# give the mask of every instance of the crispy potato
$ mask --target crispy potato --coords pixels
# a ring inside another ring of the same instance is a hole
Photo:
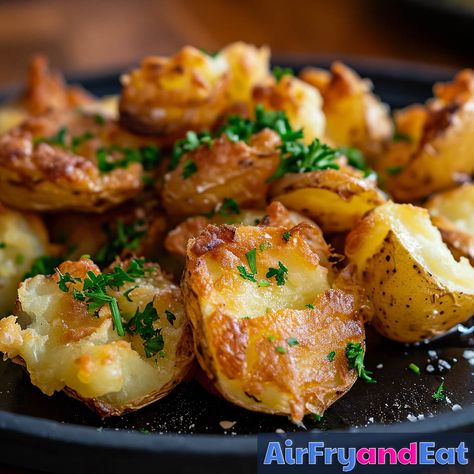
[[[304,134],[304,141],[309,144],[316,138],[323,138],[325,129],[325,118],[322,108],[322,100],[318,90],[314,87],[290,75],[284,75],[278,82],[273,78],[273,83],[269,85],[259,85],[254,88],[253,95],[254,105],[261,104],[268,110],[281,110],[285,112],[293,129],[297,130],[302,129]]]
[[[173,170],[165,175],[162,191],[163,206],[169,215],[180,216],[186,216],[205,213],[211,211],[226,198],[232,198],[241,206],[262,208],[265,204],[268,187],[267,180],[275,171],[279,162],[279,154],[277,147],[280,143],[280,138],[275,132],[266,129],[251,137],[248,144],[242,141],[233,142],[225,134],[212,142],[212,147],[205,144],[181,157],[179,165]],[[190,164],[195,167],[195,171],[188,176],[183,172]]]
[[[289,241],[283,237],[285,227],[209,226],[199,237],[189,240],[186,267],[182,283],[186,310],[193,326],[197,359],[216,389],[228,400],[247,409],[274,414],[290,415],[295,422],[300,421],[307,412],[322,413],[335,401],[350,389],[356,379],[354,371],[349,369],[345,355],[345,349],[348,342],[364,343],[364,327],[358,315],[354,297],[348,292],[330,288],[327,268],[320,265],[318,257],[307,244],[304,232],[310,230],[305,223],[291,228]],[[245,254],[256,248],[256,282],[245,279],[239,274],[239,265],[251,270]],[[265,277],[269,268],[283,268],[288,271],[278,285],[274,278]],[[337,352],[334,361],[329,363],[327,356],[332,351]],[[268,283],[263,287],[262,279]],[[315,309],[307,308],[311,303]]]
[[[221,55],[214,57],[188,45],[171,58],[161,57],[146,57],[139,68],[122,77],[123,86],[119,106],[121,120],[124,126],[137,133],[146,134],[173,135],[183,134],[188,130],[202,130],[210,127],[228,105],[227,96],[230,82],[228,61]]]
[[[48,239],[48,235],[43,223],[39,217],[32,214],[19,212],[5,208],[0,203],[0,317],[5,315],[12,310],[16,300],[18,285],[24,275],[30,268],[33,261],[37,258],[48,253],[50,249]]]
[[[82,283],[71,283],[67,293],[58,288],[58,274],[51,276],[40,275],[22,282],[18,294],[21,316],[10,316],[0,321],[0,349],[7,357],[24,364],[30,375],[32,383],[48,395],[61,390],[83,402],[102,416],[120,415],[140,408],[164,397],[186,376],[193,359],[191,333],[185,313],[179,288],[172,284],[159,270],[155,270],[144,277],[125,283],[118,292],[110,290],[108,294],[117,298],[122,317],[127,321],[151,303],[160,317],[153,322],[153,329],[161,329],[164,345],[162,352],[147,357],[143,340],[139,334],[120,336],[113,330],[110,309],[104,305],[96,317],[88,312],[85,302],[72,298],[72,288],[82,289]],[[76,262],[67,261],[60,265],[59,270],[63,275],[67,272],[74,277],[84,278],[87,272],[101,273],[91,260],[84,259]],[[170,321],[165,315],[166,309],[174,314],[176,320]],[[123,292],[137,286],[125,297]]]
[[[474,156],[472,151],[474,147],[474,70],[464,70],[457,74],[453,82],[448,84],[434,86],[435,98],[425,106],[415,105],[397,112],[395,118],[398,135],[404,139],[393,141],[387,152],[375,165],[377,170],[387,189],[396,201],[403,202],[414,201],[428,196],[434,192],[446,190],[454,187],[458,184],[469,180],[474,171]]]
[[[376,156],[385,149],[393,134],[393,129],[388,107],[379,100],[372,92],[372,83],[367,79],[362,79],[351,69],[339,62],[334,62],[330,72],[314,68],[304,68],[300,75],[301,79],[317,88],[323,97],[323,109],[326,120],[326,135],[329,140],[339,146],[355,147],[363,151],[368,157]]]
[[[375,314],[372,322],[379,332],[385,336],[398,341],[410,343],[423,340],[443,333],[455,325],[469,319],[474,312],[474,269],[464,257],[458,263],[442,241],[440,233],[430,222],[428,211],[411,205],[402,205],[389,202],[374,210],[358,223],[348,236],[345,251],[350,262],[356,267],[360,285],[364,287],[374,306]]]
[[[95,115],[91,115],[76,111],[54,113],[28,119],[20,126],[9,131],[0,138],[0,187],[2,191],[0,199],[8,205],[21,209],[47,211],[72,210],[92,212],[101,212],[136,196],[142,189],[144,172],[142,164],[133,160],[125,165],[114,167],[109,163],[124,159],[125,153],[119,150],[133,149],[138,153],[138,149],[145,146],[153,146],[152,142],[141,139],[120,128],[116,122],[108,120],[97,122]],[[105,165],[114,169],[100,171],[97,157],[99,150],[105,151]],[[80,142],[74,145],[75,140]]]
[[[235,42],[222,49],[218,54],[219,57],[223,57],[228,63],[230,76],[228,94],[228,100],[230,104],[239,103],[245,103],[250,104],[252,97],[252,93],[253,89],[256,85],[268,82],[272,77],[270,70],[270,51],[268,47],[263,47],[259,48],[242,42]]]
[[[310,248],[318,255],[321,265],[330,268],[329,258],[331,253],[329,247],[325,241],[322,232],[314,222],[307,218],[295,212],[288,211],[281,203],[274,201],[263,211],[244,209],[236,214],[228,214],[224,215],[218,212],[211,217],[201,216],[190,217],[169,232],[164,243],[165,249],[176,257],[184,259],[187,252],[187,244],[190,238],[196,237],[210,224],[239,224],[247,226],[252,225],[256,225],[268,227],[283,227],[289,230],[296,225],[303,222],[310,226],[310,230],[305,233],[306,227],[302,231]]]
[[[372,179],[362,178],[363,174],[345,167],[340,170],[328,169],[305,173],[287,175],[272,184],[269,192],[271,199],[279,201],[289,209],[300,213],[311,218],[326,232],[343,232],[351,229],[357,221],[368,211],[385,202],[385,198]]]
[[[467,257],[474,266],[474,184],[466,184],[453,190],[437,194],[423,205],[428,209],[434,223],[439,229],[444,242],[446,243],[457,260],[462,256]]]

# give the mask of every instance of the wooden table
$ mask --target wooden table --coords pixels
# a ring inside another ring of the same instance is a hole
[[[424,30],[419,26],[428,22],[414,18],[395,0],[227,0],[82,0],[77,2],[62,0],[0,0],[0,55],[3,64],[0,70],[0,86],[21,80],[29,57],[36,52],[45,52],[57,67],[73,72],[92,72],[126,66],[149,54],[169,54],[186,43],[212,50],[239,39],[258,44],[269,44],[275,53],[324,53],[405,59],[429,62],[459,68],[473,65],[472,54],[463,42],[447,41],[450,35],[433,33],[426,24]]]

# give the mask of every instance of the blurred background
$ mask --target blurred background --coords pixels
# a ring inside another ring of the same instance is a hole
[[[0,56],[3,62],[0,72],[0,87],[23,79],[28,58],[35,52],[42,52],[48,55],[55,66],[73,74],[88,73],[127,67],[146,55],[172,53],[186,43],[210,50],[215,50],[228,43],[239,39],[258,44],[270,44],[275,55],[292,53],[327,54],[336,57],[351,56],[410,60],[457,68],[474,66],[474,0],[194,0],[83,0],[79,1],[57,0],[0,0]]]

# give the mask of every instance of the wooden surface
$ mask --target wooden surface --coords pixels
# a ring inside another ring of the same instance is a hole
[[[77,2],[64,0],[17,0],[13,1],[0,1],[0,56],[5,62],[0,71],[0,82],[16,81],[21,75],[28,57],[36,51],[46,52],[61,68],[77,71],[116,67],[133,62],[147,54],[170,53],[187,43],[210,49],[215,49],[240,38],[258,44],[269,44],[275,52],[295,52],[349,54],[408,59],[462,67],[472,60],[472,53],[461,40],[454,42],[451,35],[429,28],[429,18],[414,17],[397,0],[205,0],[82,0]]]
[[[413,17],[398,0],[119,0],[83,0],[79,1],[57,0],[0,0],[0,56],[3,62],[0,72],[0,86],[21,80],[28,59],[34,52],[43,52],[50,56],[56,66],[71,72],[94,72],[128,65],[148,54],[169,54],[188,43],[212,50],[239,39],[260,44],[269,44],[275,53],[325,53],[416,60],[460,68],[473,65],[472,51],[460,40],[454,41],[446,31],[430,27],[426,18]]]

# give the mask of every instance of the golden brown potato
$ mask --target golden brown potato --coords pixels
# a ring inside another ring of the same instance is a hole
[[[237,103],[243,103],[250,104],[252,97],[252,92],[254,87],[259,84],[265,83],[273,78],[270,71],[270,51],[268,47],[263,47],[259,48],[243,42],[235,42],[222,49],[217,56],[224,58],[229,66],[229,79],[228,100],[231,105]]]
[[[358,223],[347,237],[346,254],[350,261],[356,268],[360,285],[364,287],[376,311],[372,322],[381,334],[395,340],[409,343],[423,340],[443,333],[455,325],[469,319],[474,312],[474,269],[465,258],[457,262],[443,242],[437,229],[431,224],[427,210],[410,205],[402,205],[389,202],[374,210]]]
[[[302,129],[305,143],[311,143],[314,139],[323,137],[325,129],[325,118],[322,108],[322,100],[318,90],[314,87],[290,75],[284,75],[281,79],[277,81],[273,78],[273,83],[269,85],[255,86],[253,93],[254,105],[261,104],[268,110],[280,110],[285,112],[293,129],[296,130]]]
[[[137,133],[146,134],[177,135],[183,134],[188,130],[201,130],[209,128],[228,105],[227,96],[230,82],[228,61],[221,55],[213,57],[193,47],[186,46],[171,58],[161,57],[146,57],[139,68],[122,77],[123,87],[119,107],[121,119],[123,125]]]
[[[228,400],[247,409],[274,414],[290,415],[295,422],[300,421],[307,412],[320,413],[350,389],[357,376],[348,366],[344,350],[349,342],[364,344],[364,327],[358,315],[354,297],[348,292],[330,288],[328,269],[321,265],[318,257],[307,244],[304,232],[312,230],[305,224],[299,224],[290,230],[287,240],[285,227],[210,226],[196,238],[190,240],[182,286],[186,309],[193,327],[197,359],[216,389]],[[327,355],[335,351],[334,361],[330,362]]]
[[[46,254],[51,250],[48,241],[48,235],[43,223],[39,217],[32,214],[19,212],[3,207],[0,203],[0,318],[12,310],[16,300],[18,283],[22,280],[24,274],[28,272],[34,260],[39,257]]]
[[[330,72],[314,68],[305,68],[300,75],[301,79],[311,84],[319,90],[323,98],[323,109],[326,120],[326,137],[336,145],[354,147],[363,151],[368,157],[377,155],[385,149],[393,134],[393,129],[388,107],[379,100],[372,92],[372,83],[367,79],[362,79],[351,69],[339,62],[335,62],[332,66]]]
[[[423,106],[416,105],[397,112],[395,116],[398,139],[392,143],[386,154],[376,164],[376,168],[387,189],[396,201],[403,202],[414,201],[428,196],[434,192],[446,190],[468,180],[474,171],[474,156],[472,151],[474,147],[474,70],[464,70],[457,74],[453,82],[434,86],[435,98]]]
[[[462,256],[469,259],[472,265],[474,262],[474,184],[466,184],[453,190],[437,194],[423,205],[428,209],[434,223],[439,229],[444,242],[446,243],[457,260]]]
[[[82,401],[102,416],[120,415],[140,408],[164,397],[186,376],[193,359],[191,333],[184,310],[180,290],[167,279],[156,266],[145,265],[144,275],[121,285],[119,289],[107,288],[107,295],[116,298],[126,332],[122,338],[113,327],[111,311],[108,305],[101,306],[97,314],[88,310],[86,302],[73,298],[73,288],[81,292],[88,272],[99,276],[100,270],[91,260],[83,259],[75,262],[69,261],[60,265],[57,274],[50,276],[39,275],[22,283],[18,292],[19,316],[10,316],[0,321],[0,349],[7,357],[25,365],[31,377],[31,382],[48,395],[61,390]],[[65,283],[66,292],[61,290],[58,283],[68,275],[82,280]],[[129,272],[133,261],[123,264],[123,269]]]
[[[0,199],[8,205],[21,209],[46,211],[71,210],[94,212],[101,212],[125,201],[137,195],[143,187],[144,169],[154,165],[158,158],[158,151],[152,142],[141,139],[120,128],[116,122],[104,119],[98,121],[96,116],[83,113],[79,111],[71,111],[48,114],[28,119],[21,125],[9,131],[0,138]]]
[[[368,211],[386,201],[382,192],[378,189],[374,180],[369,178],[363,178],[361,173],[348,167],[344,167],[339,170],[329,169],[305,173],[289,174],[279,179],[272,184],[269,192],[271,199],[279,201],[289,209],[300,213],[311,218],[326,232],[342,232],[350,230],[359,219]]]
[[[205,213],[211,211],[226,198],[233,199],[241,206],[262,208],[265,204],[268,187],[267,180],[275,171],[279,162],[279,152],[276,147],[280,144],[280,138],[275,132],[266,129],[251,137],[248,143],[241,141],[233,142],[225,134],[214,140],[211,145],[205,144],[194,150],[182,156],[177,167],[165,175],[162,191],[163,206],[169,215],[178,216],[186,216]]]
[[[210,224],[239,224],[247,226],[252,225],[256,225],[268,227],[283,227],[289,230],[296,225],[303,222],[311,226],[309,231],[305,232],[306,228],[302,229],[309,247],[318,255],[321,265],[329,267],[330,248],[325,241],[322,232],[314,222],[307,218],[295,212],[288,211],[281,203],[274,201],[263,211],[244,209],[235,213],[226,208],[224,212],[219,212],[222,207],[212,216],[198,216],[190,217],[169,232],[164,243],[165,249],[176,257],[184,259],[187,252],[187,244],[190,238],[196,237]]]

